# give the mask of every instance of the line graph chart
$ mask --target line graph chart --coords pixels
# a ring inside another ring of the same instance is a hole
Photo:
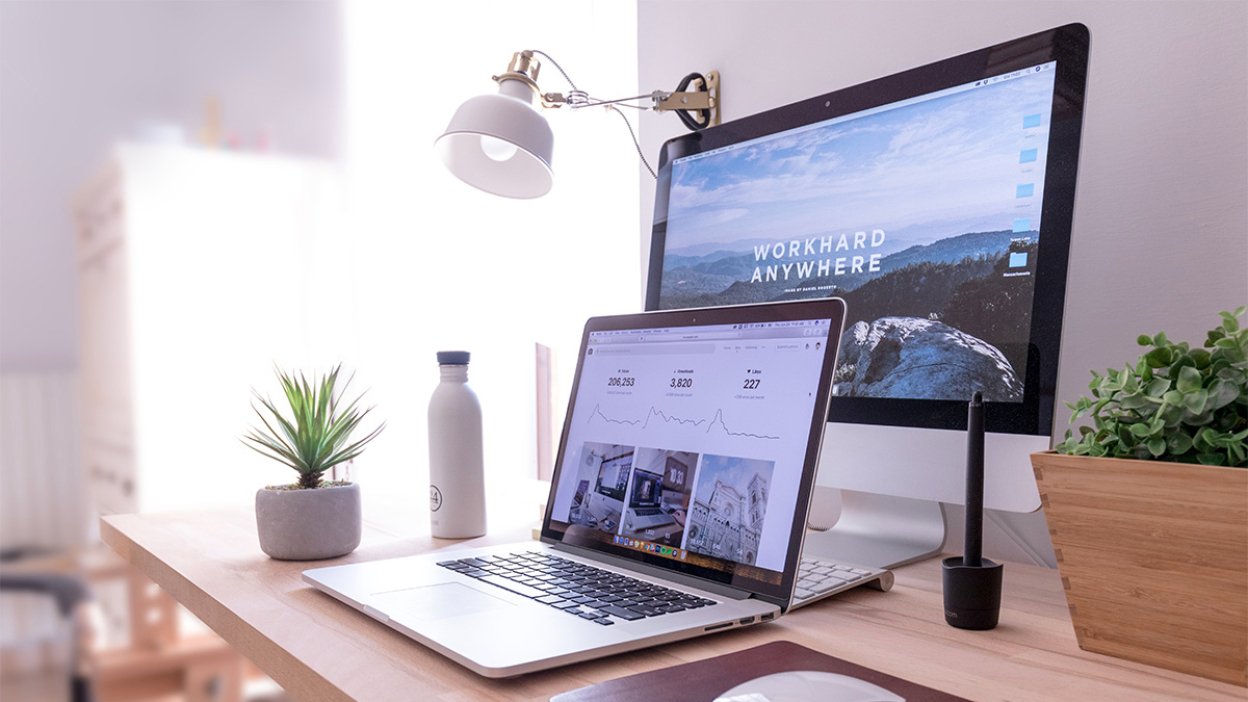
[[[711,418],[685,418],[669,414],[652,405],[644,417],[633,419],[611,417],[602,411],[601,404],[595,406],[586,423],[591,424],[598,420],[608,423],[637,427],[643,430],[649,427],[652,421],[661,421],[667,424],[674,424],[696,428],[706,427],[705,432],[710,433],[718,427],[728,436],[766,440],[780,440],[780,436],[742,431],[733,431],[725,422],[723,410],[718,408]]]

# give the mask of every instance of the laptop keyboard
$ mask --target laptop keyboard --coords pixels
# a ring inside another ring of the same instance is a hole
[[[545,553],[526,551],[520,553],[466,558],[439,562],[438,565],[601,625],[613,625],[615,620],[632,621],[712,605],[714,601]]]
[[[891,587],[892,573],[882,569],[872,569],[821,560],[802,558],[799,569],[792,606],[796,607],[823,595],[842,591],[877,580],[882,580],[881,586],[885,591]]]

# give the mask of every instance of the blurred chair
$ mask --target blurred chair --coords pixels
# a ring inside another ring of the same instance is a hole
[[[70,629],[71,652],[67,663],[68,699],[72,702],[132,702],[179,699],[188,702],[242,702],[245,660],[212,632],[182,634],[178,624],[178,606],[166,593],[103,547],[67,553],[55,554],[28,549],[17,549],[0,554],[0,594],[33,593],[51,598],[64,625]],[[118,584],[124,585],[123,628],[127,629],[122,645],[107,645],[101,627],[100,603],[91,592]]]
[[[95,698],[93,693],[90,679],[84,674],[81,663],[83,645],[91,639],[87,630],[89,618],[85,610],[90,598],[90,592],[85,582],[76,575],[48,572],[20,572],[10,573],[0,570],[0,595],[6,592],[24,592],[46,595],[54,601],[59,617],[72,630],[68,673],[68,689],[70,702],[94,702]],[[16,562],[30,557],[45,555],[40,549],[18,549],[0,550],[0,564]]]

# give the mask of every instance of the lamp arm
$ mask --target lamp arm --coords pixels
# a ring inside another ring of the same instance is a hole
[[[565,104],[574,109],[591,106],[612,105],[641,100],[651,100],[654,106],[649,109],[655,109],[660,100],[665,99],[672,94],[661,91],[656,91],[647,94],[607,100],[593,97],[583,91],[573,90],[566,96],[559,93],[546,93],[542,96],[544,102],[550,102],[555,106],[561,106]],[[639,109],[647,109],[644,105],[622,105],[629,107],[635,107]]]
[[[541,93],[543,107],[557,108],[566,105],[572,109],[577,109],[594,106],[617,105],[634,101],[649,100],[651,105],[622,105],[622,106],[664,111],[709,110],[714,113],[713,124],[718,124],[717,95],[707,91],[668,91],[656,90],[650,93],[634,96],[611,99],[596,98],[583,91],[574,89],[566,95],[555,92]],[[713,79],[707,79],[715,83],[717,92],[718,76],[716,72],[712,72]]]
[[[547,53],[540,50],[526,50],[515,54],[508,72],[494,79],[510,78],[525,81],[538,95],[544,108],[557,108],[565,105],[574,110],[586,107],[614,105],[659,111],[675,111],[692,131],[720,124],[719,94],[720,84],[718,71],[710,71],[705,75],[694,73],[685,77],[675,91],[656,90],[642,95],[610,99],[595,98],[586,91],[579,89],[559,63]],[[554,66],[571,88],[567,95],[556,92],[541,92],[536,83],[540,65],[532,61],[535,55],[540,56]],[[624,104],[649,100],[649,105]],[[688,90],[695,82],[701,85],[700,89]]]

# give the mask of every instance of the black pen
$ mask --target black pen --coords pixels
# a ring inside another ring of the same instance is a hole
[[[982,555],[983,500],[984,484],[984,425],[982,395],[976,390],[968,407],[966,501],[965,540],[963,564],[972,567],[980,567]]]

